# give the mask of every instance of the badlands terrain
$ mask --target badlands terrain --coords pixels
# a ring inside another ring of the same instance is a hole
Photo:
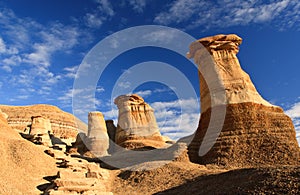
[[[218,35],[201,39],[191,44],[188,57],[192,58],[199,66],[200,93],[201,99],[201,117],[198,128],[193,135],[181,139],[176,142],[161,134],[157,125],[153,109],[139,95],[121,95],[114,100],[119,110],[118,124],[113,124],[112,120],[105,120],[101,112],[88,112],[88,125],[71,115],[54,106],[48,105],[14,106],[0,105],[0,137],[1,151],[0,194],[140,194],[300,194],[300,150],[297,142],[293,123],[280,107],[270,104],[259,95],[248,74],[243,71],[236,56],[243,39],[235,35]],[[214,75],[218,80],[209,79],[208,75]],[[206,57],[207,53],[212,57],[214,63]]]

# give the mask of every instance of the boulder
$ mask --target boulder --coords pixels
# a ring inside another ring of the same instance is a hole
[[[299,148],[296,139],[294,126],[290,118],[284,114],[282,108],[272,105],[260,96],[247,73],[243,71],[236,55],[239,50],[238,46],[242,43],[242,39],[236,35],[219,35],[201,39],[191,44],[190,48],[189,57],[193,57],[199,68],[201,107],[201,117],[198,128],[189,147],[189,156],[192,161],[203,164],[216,164],[234,166],[288,164],[295,164],[299,163]]]

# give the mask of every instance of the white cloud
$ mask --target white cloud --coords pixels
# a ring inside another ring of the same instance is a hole
[[[42,25],[30,18],[20,18],[16,16],[12,10],[6,9],[0,9],[0,24],[2,28],[0,39],[0,51],[1,55],[0,62],[0,69],[14,74],[5,75],[5,80],[13,86],[17,88],[48,87],[53,87],[60,81],[65,78],[70,78],[75,76],[75,73],[70,70],[72,69],[66,69],[66,75],[52,71],[53,61],[54,54],[68,54],[72,53],[73,48],[78,45],[80,38],[87,36],[84,30],[79,30],[79,26],[73,25],[64,25],[57,21]],[[38,90],[35,92],[39,95],[44,94],[44,95],[49,94],[49,91]]]
[[[99,86],[96,87],[96,92],[99,93],[101,93],[105,91],[105,89],[103,87]]]
[[[126,82],[118,82],[118,87],[126,89],[130,88],[131,84],[129,81],[124,81]]]
[[[142,13],[144,9],[146,6],[146,0],[129,0],[129,4],[132,6],[133,10],[137,12],[138,13]]]
[[[178,100],[167,102],[156,102],[149,104],[154,108],[157,121],[159,127],[162,134],[168,136],[173,139],[177,139],[194,133],[198,126],[200,113],[199,106],[199,101],[194,99],[181,99],[183,100]]]
[[[98,4],[99,3],[98,7],[99,11],[105,14],[105,15],[112,16],[114,15],[114,11],[111,4],[108,0],[97,0]]]
[[[0,54],[10,55],[17,54],[18,54],[18,49],[14,47],[7,47],[7,46],[4,41],[2,37],[0,37]]]
[[[290,109],[285,112],[285,113],[291,117],[292,118],[300,118],[300,102],[296,103],[290,108]]]
[[[104,18],[103,17],[99,17],[98,14],[94,13],[95,14],[89,13],[88,12],[84,18],[85,21],[87,26],[91,28],[99,28],[103,23]]]
[[[83,20],[84,18],[85,25],[91,28],[98,28],[102,26],[102,24],[112,17],[115,14],[113,8],[111,4],[108,0],[97,0],[96,2],[98,5],[96,11],[95,9],[92,13],[88,13],[84,16]]]
[[[289,110],[285,111],[286,114],[292,118],[296,131],[296,137],[300,147],[300,102],[298,102],[294,104]]]
[[[140,91],[134,92],[134,93],[139,95],[144,98],[152,94],[152,91],[150,90],[143,90],[145,91]]]
[[[157,15],[154,20],[154,22],[161,24],[167,25],[173,23],[178,23],[186,21],[190,19],[193,15],[197,13],[197,9],[198,11],[202,7],[206,7],[206,3],[205,1],[193,0],[176,0],[170,5],[169,6],[169,10],[166,12],[162,12]]]
[[[238,25],[246,25],[254,23],[260,23],[271,22],[280,27],[300,25],[296,24],[300,16],[299,6],[300,2],[289,0],[278,0],[267,2],[252,0],[247,1],[239,0],[234,1],[222,0],[218,0],[217,2],[213,2],[206,0],[176,0],[168,6],[169,8],[167,11],[161,12],[156,15],[154,22],[165,25],[176,24],[183,24],[185,28],[193,28],[202,26],[204,30],[216,27],[220,28]]]
[[[162,42],[169,43],[170,41],[174,41],[174,37],[175,37],[173,33],[172,35],[172,31],[173,30],[158,30],[160,31],[150,32],[148,33],[143,36],[143,39],[147,40],[151,40],[153,42]],[[175,31],[173,31],[174,33],[178,33]]]
[[[70,67],[66,67],[62,70],[66,71],[66,74],[64,74],[65,77],[70,78],[76,78],[76,74],[79,67],[80,66],[74,66]]]
[[[6,65],[2,65],[1,68],[2,69],[6,71],[7,72],[12,72],[12,68],[10,66]]]

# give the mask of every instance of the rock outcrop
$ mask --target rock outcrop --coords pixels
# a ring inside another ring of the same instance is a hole
[[[87,125],[77,118],[71,114],[63,111],[54,106],[41,104],[40,105],[22,106],[14,106],[0,105],[0,109],[8,115],[8,123],[12,128],[17,130],[20,132],[28,131],[29,128],[32,123],[31,116],[41,116],[50,120],[52,130],[55,137],[60,139],[68,145],[75,141],[77,136],[78,132],[87,132]]]
[[[160,133],[154,114],[154,110],[145,102],[143,98],[135,94],[131,95],[122,95],[116,98],[114,102],[117,106],[119,110],[118,123],[116,131],[115,139],[115,143],[125,148],[132,149],[148,147],[160,148],[165,146],[165,143]]]
[[[32,123],[31,123],[29,135],[33,136],[33,142],[41,144],[48,146],[52,146],[52,143],[50,138],[50,134],[53,134],[51,126],[50,120],[45,118],[41,116],[33,116],[32,119]]]
[[[261,97],[254,86],[248,74],[243,71],[236,55],[239,50],[238,46],[242,43],[242,39],[236,35],[218,35],[201,39],[191,44],[190,48],[189,57],[193,57],[199,68],[201,104],[201,117],[198,128],[192,141],[189,147],[189,156],[192,161],[205,164],[215,163],[216,164],[237,166],[261,164],[292,164],[299,163],[299,148],[295,136],[295,130],[291,119],[286,115],[280,107],[272,105]],[[222,123],[219,129],[217,123]]]
[[[87,145],[89,150],[96,156],[104,156],[108,155],[109,143],[109,139],[108,135],[105,121],[102,113],[100,112],[89,112],[88,117],[88,132]]]
[[[45,152],[55,159],[58,166],[58,173],[56,176],[52,176],[53,179],[46,189],[43,188],[44,194],[54,195],[55,194],[89,194],[110,195],[113,193],[109,192],[110,188],[110,174],[109,170],[104,169],[100,168],[100,165],[80,158],[71,157],[63,152],[57,150],[49,149]]]
[[[44,176],[49,175],[53,175],[57,173],[56,163],[54,159],[44,153],[46,146],[38,146],[24,139],[14,130],[8,125],[6,118],[7,114],[0,112],[0,152],[1,156],[0,161],[0,194],[41,194],[37,187],[39,184],[45,183]]]

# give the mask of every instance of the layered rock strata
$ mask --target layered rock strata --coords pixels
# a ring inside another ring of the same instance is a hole
[[[76,135],[77,137],[78,132],[87,132],[87,125],[71,114],[63,111],[54,106],[41,104],[40,105],[22,106],[14,106],[0,105],[0,109],[2,109],[8,116],[8,122],[11,127],[21,132],[25,131],[29,128],[32,123],[31,116],[42,116],[50,120],[52,130],[55,137],[60,139],[64,142],[69,145],[76,140]]]
[[[199,70],[200,85],[201,107],[201,117],[198,128],[192,141],[189,147],[189,156],[192,161],[205,164],[214,163],[224,165],[238,166],[260,164],[292,164],[299,163],[299,148],[295,136],[295,130],[291,119],[286,115],[280,107],[272,105],[261,97],[254,86],[248,74],[242,70],[238,59],[236,55],[239,50],[238,46],[242,43],[242,39],[236,35],[218,35],[201,39],[191,44],[189,55],[198,64]]]
[[[109,144],[109,139],[108,135],[105,121],[102,113],[100,112],[90,112],[88,115],[88,134],[87,145],[89,150],[96,156],[104,156],[108,154]]]
[[[164,140],[161,135],[154,115],[154,111],[149,104],[145,103],[143,98],[135,94],[130,95],[122,95],[116,98],[114,102],[117,106],[119,110],[118,123],[116,131],[115,139],[115,143],[125,148],[132,149],[148,147],[160,148],[165,146]]]

